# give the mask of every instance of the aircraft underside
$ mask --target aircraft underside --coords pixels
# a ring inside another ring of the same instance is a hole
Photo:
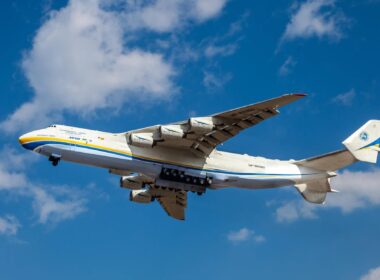
[[[139,183],[180,190],[195,192],[200,194],[205,192],[208,189],[216,189],[230,187],[235,187],[251,189],[266,188],[271,188],[292,185],[301,178],[300,174],[281,174],[251,173],[231,174],[221,170],[196,169],[165,163],[157,163],[145,160],[141,160],[131,157],[122,157],[106,152],[101,152],[79,147],[59,144],[53,145],[45,145],[35,148],[37,152],[49,157],[52,162],[51,156],[55,154],[58,159],[107,169],[112,173],[122,176],[139,176],[134,174],[144,174],[144,179],[140,180]]]

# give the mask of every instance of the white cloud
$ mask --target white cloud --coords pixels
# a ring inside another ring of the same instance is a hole
[[[53,11],[37,32],[31,49],[23,56],[22,66],[29,83],[35,94],[29,101],[23,104],[0,125],[4,131],[13,132],[19,130],[30,129],[31,119],[34,126],[41,126],[62,119],[65,112],[85,116],[91,114],[100,109],[119,108],[128,100],[139,101],[167,100],[178,90],[173,81],[176,75],[176,67],[166,58],[163,52],[143,50],[146,44],[137,44],[140,33],[136,28],[148,28],[155,32],[176,30],[192,19],[196,22],[203,21],[218,16],[227,1],[223,0],[202,1],[198,0],[187,1],[181,0],[159,0],[151,2],[141,1],[126,1],[123,9],[117,11],[111,5],[120,4],[121,0],[70,0],[67,6],[57,11]]]
[[[329,209],[339,209],[341,212],[346,214],[359,209],[378,206],[380,205],[380,169],[376,168],[368,171],[343,171],[336,177],[332,179],[332,187],[340,192],[328,194],[325,205],[316,205],[305,202],[300,195],[299,200],[289,201],[286,202],[276,209],[275,214],[276,220],[279,222],[293,222],[302,219],[313,219],[318,217],[318,211],[325,211]],[[272,202],[269,207],[273,206]]]
[[[31,153],[18,153],[13,147],[5,145],[0,151],[0,167],[7,168],[8,170],[12,169],[19,170],[23,170],[27,168],[30,164],[37,160],[37,156],[35,154]],[[1,159],[6,159],[6,161],[2,161]]]
[[[299,201],[291,201],[283,204],[283,205],[276,209],[275,215],[276,217],[276,221],[282,223],[288,223],[293,222],[299,219],[313,219],[317,218],[317,216],[314,212],[314,208],[315,206],[302,201],[298,202]]]
[[[336,11],[335,4],[335,0],[309,0],[296,6],[290,20],[282,37],[282,40],[290,40],[298,38],[302,38],[319,37],[319,38],[326,37],[334,39],[340,39],[342,35],[342,23],[347,22],[347,21],[343,14]]]
[[[29,163],[33,161],[33,158],[28,155],[22,154],[17,153],[14,149],[8,146],[4,146],[0,152],[0,191],[3,190],[19,189],[23,187],[29,183],[24,173],[17,171],[24,169]]]
[[[374,268],[368,271],[367,274],[361,277],[360,280],[379,280],[380,278],[380,267],[376,267],[378,268]]]
[[[87,211],[86,204],[87,200],[79,196],[80,197],[75,196],[75,192],[71,190],[64,193],[63,199],[58,200],[58,195],[56,194],[46,192],[43,188],[33,188],[31,190],[33,194],[34,198],[33,205],[35,212],[38,216],[38,222],[42,224],[51,223],[57,223],[62,221],[71,219],[82,213]]]
[[[252,240],[258,243],[260,243],[265,241],[265,237],[261,235],[256,234],[255,231],[244,227],[237,231],[232,231],[228,233],[227,238],[229,241],[234,242],[234,243],[247,241]]]
[[[250,15],[247,11],[246,13],[242,14],[239,19],[231,23],[227,31],[223,34],[219,36],[215,36],[203,42],[204,48],[204,53],[205,57],[211,59],[217,56],[229,56],[234,54],[237,50],[239,46],[238,44],[243,38],[241,31],[246,24]]]
[[[160,99],[170,96],[174,90],[171,79],[174,74],[173,67],[165,61],[161,54],[147,52],[137,49],[128,49],[124,47],[123,32],[117,14],[101,9],[98,1],[82,0],[71,0],[67,7],[52,13],[49,18],[38,31],[31,50],[25,54],[22,65],[31,86],[35,90],[35,95],[31,101],[24,104],[1,125],[4,130],[9,131],[30,127],[30,119],[38,125],[49,122],[53,119],[59,119],[62,113],[66,111],[84,115],[92,112],[96,109],[120,106],[120,102],[132,97]]]
[[[340,94],[335,97],[334,97],[332,101],[336,103],[340,104],[344,106],[351,106],[356,95],[356,93],[354,89],[352,89],[344,93]]]
[[[232,74],[229,73],[224,75],[219,75],[219,76],[216,74],[208,71],[204,71],[203,85],[209,89],[218,89],[223,87],[226,83],[232,79]]]
[[[22,188],[27,184],[27,179],[25,175],[23,173],[5,170],[0,164],[0,191],[3,190],[8,190]]]
[[[218,16],[227,2],[227,0],[206,0],[208,1],[202,0],[195,0],[195,9],[194,13],[195,17],[202,21]]]
[[[30,198],[32,202],[34,213],[38,218],[38,222],[42,224],[52,223],[56,223],[73,218],[87,210],[86,206],[87,201],[84,197],[85,193],[67,186],[47,186],[43,187],[39,184],[31,181],[22,170],[26,168],[19,160],[27,158],[22,155],[18,154],[11,148],[7,147],[0,152],[0,191],[8,193],[15,196],[20,196]],[[0,232],[2,232],[1,227],[8,229],[7,232],[11,230],[17,232],[17,223],[13,223],[15,227],[8,227],[12,221],[18,221],[14,218],[0,219]]]
[[[280,76],[286,76],[291,72],[293,67],[296,65],[296,61],[294,60],[292,56],[289,56],[284,62],[281,66],[278,73],[279,73]]]
[[[235,53],[238,47],[238,45],[234,43],[230,43],[232,44],[220,45],[210,45],[206,47],[204,52],[206,57],[211,58],[217,56],[229,56]]]
[[[221,12],[226,4],[226,0],[157,0],[148,3],[134,2],[130,2],[128,6],[128,11],[124,14],[127,24],[126,23],[128,29],[145,29],[156,32],[170,32],[181,28],[190,21],[195,21],[202,22],[218,16]]]
[[[247,11],[246,13],[242,14],[239,19],[231,23],[227,31],[221,35],[217,35],[202,41],[200,45],[202,50],[202,55],[206,58],[208,63],[205,68],[203,72],[203,85],[210,90],[220,89],[228,82],[232,79],[232,73],[220,73],[219,65],[215,62],[216,57],[225,57],[233,55],[238,50],[239,46],[239,42],[243,40],[244,37],[241,33],[241,31],[246,24],[250,15]]]
[[[182,19],[182,13],[186,11],[184,11],[185,2],[176,0],[158,0],[148,5],[143,5],[140,3],[135,3],[130,7],[131,11],[125,14],[125,16],[127,23],[127,28],[134,29],[139,29],[143,28],[151,30],[157,32],[169,32],[173,30],[181,27],[184,23]]]
[[[380,205],[380,168],[375,168],[368,171],[344,171],[334,178],[332,182],[333,187],[340,191],[339,193],[328,196],[326,204],[327,207],[334,207],[338,208],[345,213],[351,212],[360,208],[375,206]]]
[[[14,216],[10,215],[6,215],[2,217],[0,217],[0,235],[6,235],[10,236],[12,235],[16,235],[18,231],[21,226],[18,220]]]

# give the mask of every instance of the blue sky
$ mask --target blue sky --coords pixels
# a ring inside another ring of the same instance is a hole
[[[143,1],[112,0],[26,1],[3,1],[0,5],[0,29],[3,40],[1,47],[0,94],[0,261],[1,279],[105,279],[232,279],[279,279],[380,279],[380,225],[380,168],[371,165],[357,164],[343,171],[333,184],[341,193],[330,195],[325,206],[307,205],[293,188],[252,191],[233,189],[210,191],[203,197],[190,195],[186,222],[179,222],[168,217],[157,204],[141,205],[128,202],[128,191],[118,188],[118,178],[103,170],[64,162],[54,169],[47,160],[20,148],[16,139],[22,133],[54,123],[118,132],[151,125],[181,120],[189,117],[206,115],[292,92],[309,93],[308,97],[281,110],[282,114],[241,134],[222,146],[221,150],[282,159],[301,159],[342,148],[341,142],[369,119],[379,119],[380,63],[379,0],[246,1],[230,0],[191,1],[173,0]]]

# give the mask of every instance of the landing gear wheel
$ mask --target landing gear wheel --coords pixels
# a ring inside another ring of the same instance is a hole
[[[49,157],[49,161],[51,161],[53,166],[57,166],[60,160],[60,157],[57,157],[52,155],[52,156]]]

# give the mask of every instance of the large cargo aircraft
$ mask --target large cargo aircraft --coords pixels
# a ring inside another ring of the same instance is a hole
[[[294,186],[306,201],[319,204],[324,203],[327,193],[335,191],[330,187],[330,178],[337,175],[336,171],[358,161],[376,163],[380,140],[380,120],[370,120],[343,142],[345,149],[303,160],[276,160],[218,151],[216,147],[244,130],[278,114],[280,107],[304,97],[304,94],[288,94],[276,98],[205,117],[197,117],[171,124],[153,126],[121,133],[109,133],[61,125],[54,125],[22,135],[19,140],[23,147],[48,157],[54,166],[62,160],[109,169],[110,173],[120,176],[120,187],[130,189],[130,201],[142,203],[159,202],[168,215],[184,221],[187,204],[187,195],[189,191],[202,195],[208,189],[218,189],[233,187],[250,189],[271,188],[286,186]]]

